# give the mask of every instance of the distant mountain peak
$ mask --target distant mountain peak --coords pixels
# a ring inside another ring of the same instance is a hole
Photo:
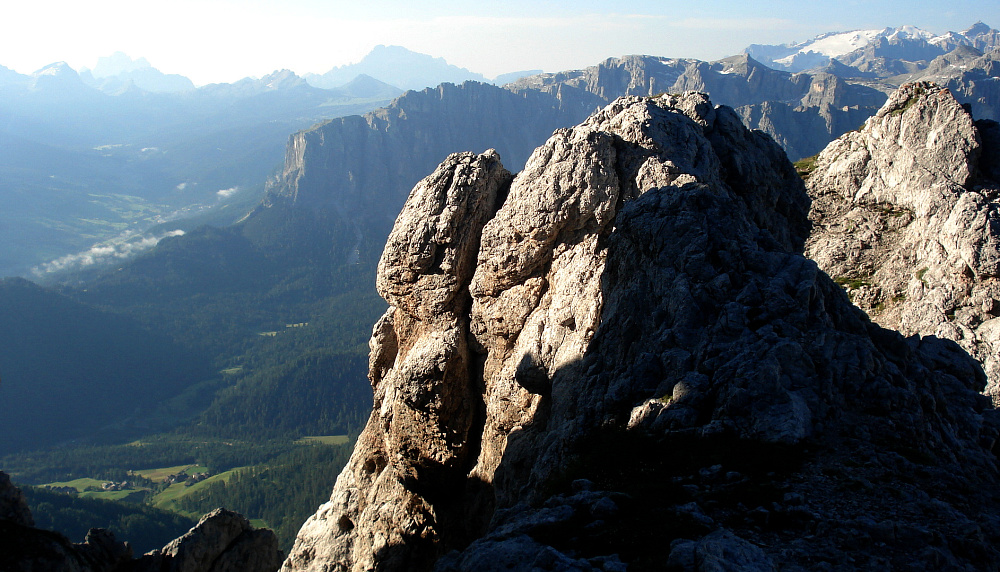
[[[966,30],[961,34],[969,38],[974,38],[974,37],[990,33],[992,30],[992,28],[981,21],[978,21]]]
[[[261,78],[260,82],[269,89],[286,89],[306,84],[306,80],[299,76],[289,69],[277,70]]]
[[[386,97],[393,98],[403,93],[403,91],[391,85],[366,74],[360,74],[337,90],[352,97]]]
[[[79,75],[64,61],[60,61],[45,66],[36,71],[31,75],[34,77],[51,76],[55,77],[60,76],[70,77]]]
[[[81,89],[87,89],[78,73],[65,62],[57,62],[48,65],[36,71],[31,75],[30,86],[33,89],[49,90],[54,89],[60,92],[66,92],[67,89],[71,92],[77,92]]]
[[[188,77],[176,74],[165,74],[152,66],[146,58],[133,59],[123,52],[117,51],[109,56],[99,58],[94,70],[83,68],[81,72],[84,82],[106,93],[118,95],[124,92],[138,90],[153,92],[176,92],[193,90],[195,86]]]
[[[306,74],[306,80],[313,86],[328,89],[341,87],[363,73],[380,81],[404,90],[410,89],[417,90],[447,82],[459,84],[468,80],[486,82],[487,78],[480,74],[450,64],[443,58],[412,51],[404,47],[391,45],[377,45],[358,63],[336,67],[323,74]]]
[[[116,51],[112,55],[98,58],[97,66],[90,73],[96,78],[101,78],[121,75],[123,73],[151,69],[153,68],[149,61],[142,57],[134,60],[124,52]]]

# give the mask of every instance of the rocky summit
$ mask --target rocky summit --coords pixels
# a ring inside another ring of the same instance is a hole
[[[780,147],[760,132],[747,130],[731,108],[714,106],[703,93],[619,98],[575,128],[559,130],[530,156],[522,172],[512,179],[495,152],[452,155],[413,189],[383,252],[376,285],[391,307],[373,328],[369,375],[374,391],[373,413],[329,499],[304,525],[282,570],[969,570],[1000,568],[996,446],[1000,419],[981,391],[987,380],[980,365],[952,341],[936,336],[904,336],[873,323],[830,276],[802,254],[811,229],[807,190]]]
[[[852,300],[878,323],[907,335],[936,336],[953,340],[982,363],[989,380],[986,393],[1000,401],[1000,176],[1000,127],[995,121],[977,120],[946,89],[928,82],[904,85],[864,127],[831,143],[816,159],[807,177],[814,227],[805,252],[849,291]]]

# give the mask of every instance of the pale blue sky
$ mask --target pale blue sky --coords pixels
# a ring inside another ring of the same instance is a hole
[[[685,2],[641,0],[633,2],[516,0],[504,2],[464,1],[403,2],[394,0],[354,1],[308,0],[176,0],[169,2],[134,0],[37,0],[6,5],[0,39],[0,64],[26,74],[54,61],[66,61],[75,68],[95,66],[98,57],[120,50],[135,58],[144,57],[163,72],[185,74],[199,84],[260,76],[279,68],[321,73],[333,67],[357,61],[378,44],[393,44],[436,56],[491,77],[506,72],[527,69],[562,70],[592,65],[608,57],[634,53],[713,60],[737,53],[751,43],[781,43],[804,40],[822,32],[912,25],[937,33],[962,30],[979,20],[1000,28],[1000,3],[996,0],[951,0],[944,9],[939,1],[713,1]]]

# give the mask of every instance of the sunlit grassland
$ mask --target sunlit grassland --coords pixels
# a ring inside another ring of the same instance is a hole
[[[228,483],[234,473],[246,467],[238,467],[211,477],[195,484],[189,486],[184,483],[176,483],[172,484],[152,498],[152,505],[157,508],[163,509],[194,518],[200,517],[201,515],[188,512],[179,508],[177,501],[185,496],[196,493],[213,483],[223,481]]]

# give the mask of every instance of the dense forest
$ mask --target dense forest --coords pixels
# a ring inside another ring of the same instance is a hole
[[[116,501],[84,497],[22,484],[37,527],[60,532],[75,542],[81,542],[90,528],[108,528],[120,539],[129,541],[137,555],[161,547],[193,526],[199,516],[219,507],[225,507],[258,521],[275,531],[284,550],[289,549],[301,524],[328,498],[338,475],[350,457],[352,442],[341,445],[309,444],[305,445],[277,444],[255,448],[242,445],[243,455],[217,456],[223,447],[195,448],[217,473],[235,466],[241,467],[220,480],[178,498],[176,505],[180,510],[173,512],[149,506],[156,493],[165,489],[166,483],[155,484],[132,473],[123,473],[116,469],[116,447],[94,448],[71,452],[77,464],[87,455],[97,455],[93,464],[110,463],[101,468],[81,469],[82,474],[103,475],[104,479],[137,481],[154,488],[143,495],[134,495],[134,500]],[[168,453],[168,447],[154,447],[146,453],[148,462],[188,459],[177,449],[174,457],[157,457],[151,452]],[[40,466],[48,465],[50,460],[40,459]]]
[[[160,394],[130,422],[108,427],[109,416],[92,416],[101,432],[71,440],[38,440],[49,446],[0,449],[0,467],[22,486],[62,482],[83,478],[111,481],[136,480],[136,470],[197,465],[222,478],[177,492],[176,502],[159,503],[185,517],[184,531],[192,519],[223,505],[275,530],[283,547],[288,550],[302,521],[327,499],[339,472],[350,455],[351,445],[296,445],[296,440],[309,435],[357,435],[371,408],[371,390],[367,378],[367,343],[372,326],[386,305],[374,292],[374,264],[305,264],[263,255],[233,231],[205,228],[186,241],[166,240],[150,254],[84,285],[62,287],[58,293],[20,280],[11,283],[45,301],[103,319],[109,334],[130,337],[122,347],[155,337],[170,359],[148,377],[132,381],[135,394],[147,391],[155,373],[173,373],[179,365],[198,368],[194,374],[177,373],[172,393]],[[60,531],[75,541],[82,540],[84,522],[107,527],[145,551],[179,535],[174,520],[158,520],[160,512],[141,512],[163,495],[167,484],[144,482],[146,493],[129,496],[133,502],[99,501],[49,492],[44,501],[30,501],[40,512],[39,525]],[[80,356],[71,342],[88,334],[74,330],[61,348],[67,355],[53,362],[68,371]],[[26,321],[42,303],[28,299],[0,316],[7,323],[20,314]],[[96,363],[113,358],[113,346],[88,348]],[[84,390],[94,388],[91,376],[71,381]],[[206,282],[192,288],[186,277]]]
[[[163,546],[171,540],[183,534],[195,524],[194,520],[178,514],[139,504],[78,497],[74,495],[50,491],[40,487],[22,486],[37,528],[58,531],[74,542],[82,542],[90,528],[105,528],[113,532],[117,539],[129,541],[135,554],[141,554]]]
[[[195,494],[186,496],[178,503],[183,510],[195,513],[203,513],[220,506],[239,512],[251,518],[262,519],[278,536],[283,549],[287,554],[302,523],[315,512],[317,507],[328,500],[338,475],[350,456],[352,449],[350,445],[333,446],[312,445],[299,447],[262,465],[236,471],[229,480],[216,482]]]
[[[127,431],[127,425],[143,424],[138,419],[167,399],[214,375],[207,356],[174,343],[170,337],[144,327],[129,317],[97,309],[18,278],[0,280],[0,453],[31,449],[88,436],[100,439],[123,439],[135,434]]]

